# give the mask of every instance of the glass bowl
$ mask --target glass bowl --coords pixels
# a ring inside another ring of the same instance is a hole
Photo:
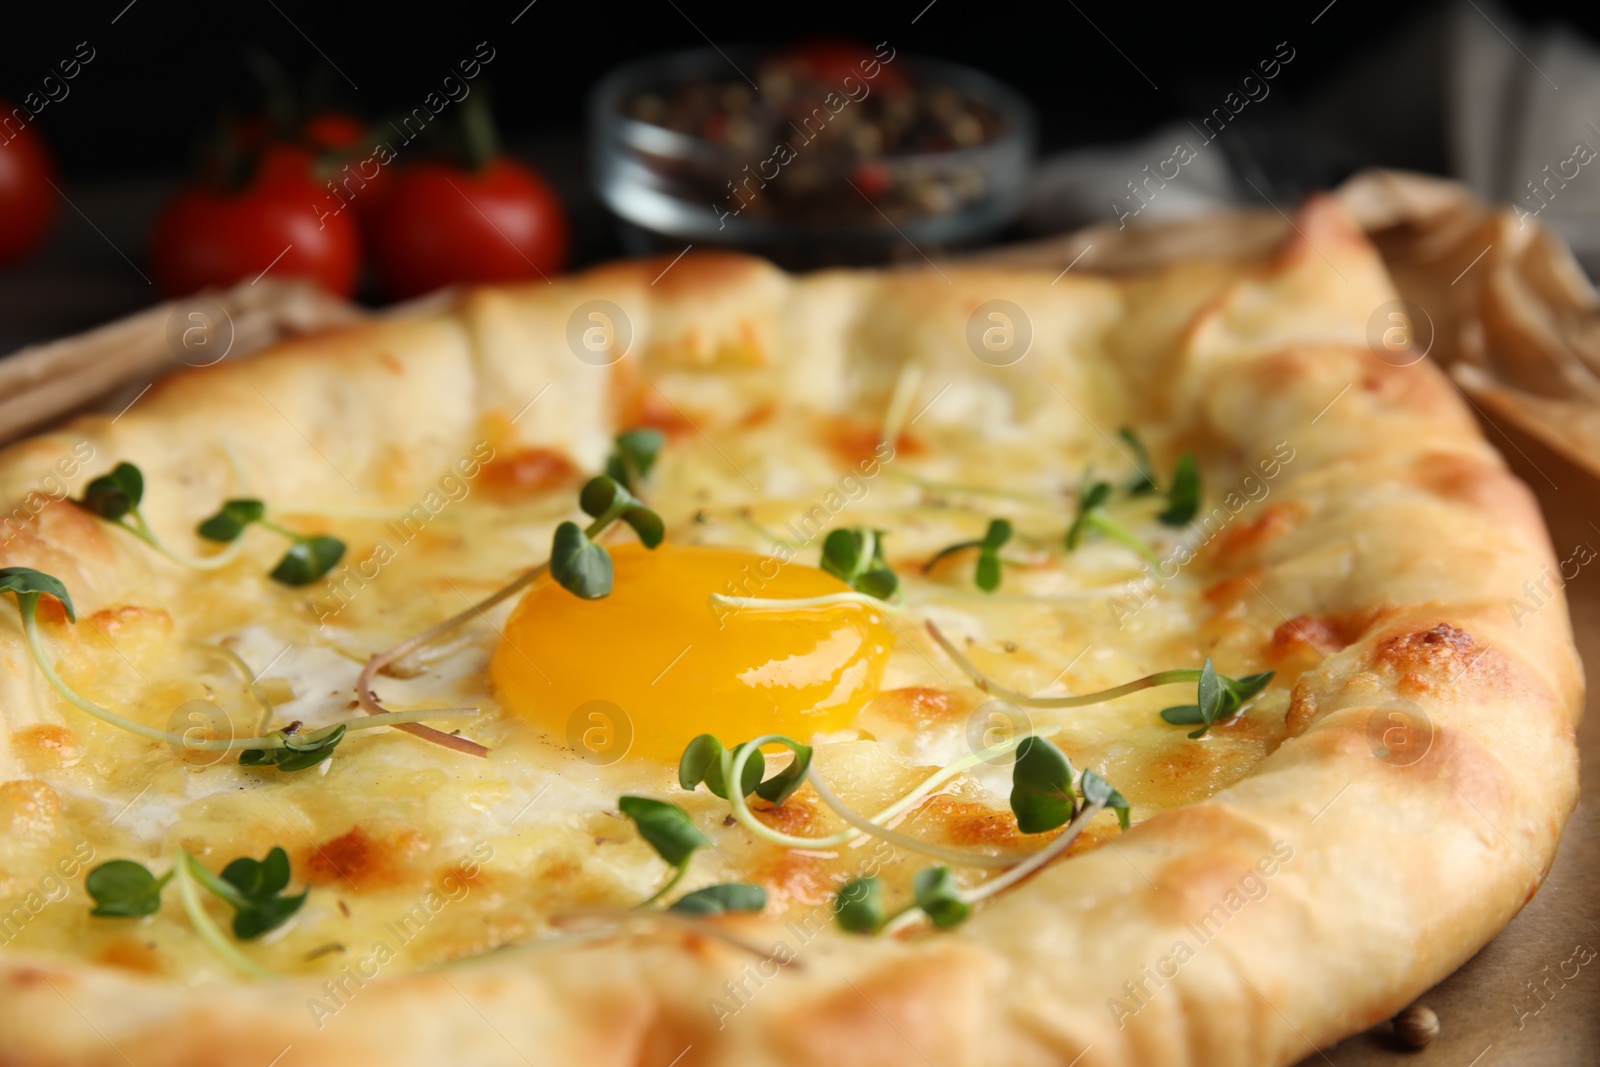
[[[794,93],[785,51],[760,48],[702,49],[648,58],[612,71],[595,88],[590,103],[592,175],[598,194],[620,221],[624,245],[631,254],[680,250],[689,245],[734,248],[765,256],[791,269],[917,259],[934,251],[970,246],[994,235],[1021,214],[1033,157],[1036,125],[1030,106],[1016,93],[978,70],[938,60],[880,51],[878,57],[844,67],[835,62],[810,85],[837,85],[825,98]],[[759,79],[759,91],[746,78],[746,71]]]

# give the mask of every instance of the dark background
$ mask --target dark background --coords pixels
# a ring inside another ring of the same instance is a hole
[[[1294,199],[1308,187],[1330,185],[1365,163],[1447,172],[1438,71],[1445,43],[1436,4],[1350,0],[1216,5],[1094,0],[1031,4],[973,0],[788,5],[700,0],[647,0],[627,4],[542,0],[487,4],[343,5],[307,0],[251,0],[225,5],[182,0],[113,0],[107,3],[34,5],[0,36],[0,94],[18,101],[86,41],[96,57],[34,121],[60,163],[66,203],[47,247],[36,258],[0,271],[0,353],[91,327],[154,302],[144,247],[151,221],[183,177],[225,108],[251,113],[264,96],[243,59],[252,46],[269,50],[301,85],[319,79],[332,90],[329,103],[371,120],[413,108],[484,41],[497,53],[473,89],[488,83],[508,149],[543,171],[564,199],[572,220],[574,267],[621,254],[616,228],[589,188],[583,138],[585,99],[601,74],[633,58],[667,50],[844,36],[984,68],[1021,91],[1039,110],[1041,155],[1076,146],[1130,140],[1168,121],[1204,113],[1283,41],[1296,51],[1268,97],[1222,139],[1225,151],[1264,157],[1294,141],[1298,150],[1278,155],[1311,162],[1288,188],[1262,177],[1272,196]],[[1600,6],[1528,1],[1473,0],[1478,14],[1517,38],[1559,20],[1600,38]],[[1407,90],[1362,74],[1379,54],[1416,77]]]
[[[1431,4],[1346,0],[1282,3],[1179,4],[1137,0],[1028,3],[963,0],[811,4],[653,0],[625,4],[538,0],[511,24],[527,0],[493,4],[344,5],[306,0],[250,0],[229,4],[156,0],[34,5],[0,39],[0,92],[17,100],[84,40],[99,53],[60,102],[38,117],[70,180],[167,173],[183,166],[198,134],[228,101],[244,108],[260,96],[241,60],[246,46],[259,43],[302,78],[329,60],[350,79],[332,78],[339,102],[368,117],[413,106],[481,40],[499,53],[488,69],[502,126],[511,137],[580,131],[586,94],[601,73],[626,60],[662,50],[810,37],[845,35],[972,64],[999,76],[1031,98],[1042,114],[1042,149],[1130,138],[1160,122],[1209,105],[1280,41],[1289,40],[1298,57],[1278,86],[1280,104],[1306,100],[1339,76],[1356,56],[1398,39]],[[1536,26],[1556,18],[1600,36],[1600,8],[1593,4],[1483,1],[1479,7]]]

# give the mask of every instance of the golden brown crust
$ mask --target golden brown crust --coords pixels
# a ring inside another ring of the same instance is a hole
[[[1432,365],[1390,366],[1365,347],[1367,317],[1393,293],[1372,250],[1329,201],[1313,201],[1281,254],[1219,285],[1196,284],[1175,351],[1127,326],[1143,283],[979,270],[787,279],[756,260],[687,256],[652,285],[665,263],[621,264],[548,286],[476,291],[452,315],[362,327],[288,345],[250,361],[176,376],[115,425],[92,419],[3,454],[0,485],[17,488],[80,434],[166,478],[223,486],[222,462],[188,443],[224,430],[254,454],[298,457],[261,495],[320,496],[427,476],[488,423],[511,450],[553,448],[592,468],[617,417],[674,367],[761,368],[744,401],[832,409],[840,376],[823,364],[867,350],[888,355],[878,390],[893,386],[888,364],[913,351],[934,369],[978,379],[960,332],[973,308],[998,294],[1033,310],[1037,356],[1018,366],[1040,386],[1093,396],[1101,419],[1147,404],[1165,412],[1172,437],[1196,443],[1219,476],[1286,445],[1294,456],[1272,488],[1276,519],[1233,530],[1216,551],[1234,601],[1260,596],[1273,610],[1239,611],[1217,639],[1297,655],[1281,626],[1302,618],[1295,642],[1339,636],[1299,678],[1289,712],[1289,736],[1243,780],[1201,803],[1165,812],[1022,883],[953,932],[873,941],[743,919],[724,925],[757,954],[670,924],[498,954],[432,972],[370,981],[321,1029],[300,1006],[319,989],[309,981],[183,988],[104,967],[10,954],[0,961],[0,1064],[272,1064],[377,1063],[796,1064],[1285,1064],[1394,1013],[1490,940],[1540,886],[1576,796],[1575,726],[1584,684],[1562,604],[1519,618],[1505,599],[1554,559],[1530,495],[1504,468]],[[0,565],[31,564],[66,577],[87,613],[121,602],[121,590],[164,579],[120,570],[102,527],[66,507],[50,506],[0,549]],[[630,308],[638,356],[613,369],[575,362],[565,342],[569,310],[591,298]],[[69,739],[18,730],[0,760],[41,760],[72,751]],[[1116,357],[1132,382],[1164,381],[1157,398],[1119,393],[1102,365]],[[555,380],[564,394],[535,419],[513,420],[517,406]],[[945,714],[907,697],[904,715]],[[193,521],[176,501],[151,507]]]

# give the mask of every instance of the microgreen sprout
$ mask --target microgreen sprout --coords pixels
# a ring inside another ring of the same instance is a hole
[[[619,809],[634,822],[641,836],[662,859],[675,869],[671,878],[637,907],[647,908],[663,898],[687,876],[695,852],[711,844],[682,808],[674,804],[640,796],[625,795],[618,800]],[[687,894],[672,905],[669,910],[694,915],[710,915],[733,911],[761,911],[766,905],[766,892],[762,887],[746,883],[713,885]]]
[[[1002,868],[1018,861],[1017,855],[981,853],[943,846],[905,835],[884,825],[905,812],[944,783],[999,751],[1009,751],[1009,744],[964,758],[939,771],[907,795],[869,819],[851,810],[834,794],[812,764],[813,749],[784,735],[770,734],[728,748],[708,734],[695,738],[686,749],[679,770],[680,785],[691,790],[702,784],[728,802],[734,818],[757,837],[786,848],[823,849],[840,847],[864,833],[959,865]],[[779,807],[804,783],[809,783],[822,801],[850,826],[845,830],[822,837],[802,837],[775,830],[756,819],[745,798],[754,794]],[[763,779],[750,771],[750,766],[766,766],[761,747],[776,744],[788,748],[795,758],[774,776]],[[726,782],[739,780],[742,790],[727,791]]]
[[[144,491],[144,479],[140,468],[129,462],[120,462],[113,470],[90,481],[82,497],[73,499],[73,503],[101,519],[130,533],[169,559],[179,564],[202,569],[210,569],[226,565],[237,555],[238,545],[211,556],[193,557],[172,549],[150,527],[141,510]]]
[[[1245,702],[1262,691],[1274,676],[1274,672],[1264,672],[1234,679],[1216,672],[1209,656],[1198,674],[1197,704],[1168,707],[1160,713],[1163,720],[1176,725],[1191,725],[1200,724],[1200,728],[1188,734],[1191,739],[1199,739],[1217,722],[1228,718],[1239,712]]]
[[[898,589],[898,578],[886,562],[883,551],[885,532],[861,526],[833,530],[824,541],[820,565],[821,569],[845,581],[859,592],[880,600],[887,600]]]
[[[293,543],[269,575],[284,585],[297,586],[307,585],[328,573],[344,556],[347,546],[340,540],[331,536],[301,534],[267,519],[264,502],[254,499],[236,499],[227,501],[217,513],[198,524],[196,533],[202,538],[214,542],[230,544],[238,541],[248,527],[255,525],[289,539]]]
[[[67,685],[57,672],[43,646],[37,620],[38,604],[44,595],[59,600],[70,624],[77,622],[77,614],[68,590],[58,578],[30,568],[0,568],[0,593],[14,593],[25,636],[36,665],[52,687],[74,705],[97,719],[148,739],[183,749],[205,751],[246,750],[240,761],[245,766],[275,764],[282,771],[300,770],[322,762],[348,731],[385,726],[402,726],[424,720],[444,720],[472,716],[476,709],[433,709],[390,713],[353,719],[300,735],[282,729],[257,738],[201,738],[155,728],[94,704]]]
[[[743,757],[740,772],[741,796],[757,795],[778,807],[802,785],[812,760],[813,749],[787,738],[781,740],[794,754],[794,759],[771,779],[764,780],[765,759],[758,747],[749,741],[728,749],[714,735],[702,734],[693,739],[684,751],[679,767],[679,783],[683,789],[693,791],[702,781],[715,796],[730,800],[727,783],[731,778],[733,765]]]
[[[239,538],[247,527],[255,523],[263,522],[265,518],[265,504],[258,499],[233,499],[225,502],[216,514],[198,524],[196,532],[201,537],[207,540],[220,543],[231,543]]]
[[[1076,550],[1089,534],[1098,534],[1120,543],[1132,549],[1149,562],[1160,565],[1160,558],[1150,546],[1109,513],[1107,506],[1115,490],[1110,481],[1094,480],[1091,472],[1086,471],[1078,491],[1078,511],[1065,537],[1065,546],[1068,551]]]
[[[957,543],[940,550],[923,565],[923,573],[928,574],[944,558],[954,553],[974,548],[978,550],[978,557],[975,569],[975,585],[984,592],[994,592],[1000,587],[1002,579],[1002,562],[1000,550],[1012,538],[1014,530],[1011,521],[1001,518],[990,520],[986,533],[982,539]]]
[[[936,866],[919,870],[914,881],[914,893],[916,906],[925,913],[936,927],[952,927],[964,921],[970,915],[970,905],[963,900],[948,867]]]
[[[649,475],[666,441],[665,434],[656,429],[647,427],[628,430],[616,435],[613,451],[606,461],[605,473],[635,496],[642,498],[644,481]]]
[[[845,930],[859,933],[876,934],[882,929],[888,919],[883,898],[883,884],[881,878],[874,875],[855,879],[843,886],[833,901],[833,907],[837,922]]]
[[[134,861],[118,859],[102,864],[93,869],[86,877],[86,889],[95,903],[90,914],[99,917],[141,917],[153,914],[159,910],[162,889],[176,874],[176,866],[158,880],[145,866]]]
[[[1019,744],[1013,767],[1013,782],[1010,805],[1016,818],[1019,831],[1026,834],[1036,834],[1055,829],[1067,823],[1076,814],[1077,806],[1073,786],[1073,769],[1068,759],[1058,746],[1043,738],[1028,737]]]
[[[1157,686],[1195,682],[1199,684],[1197,704],[1166,708],[1160,715],[1168,722],[1187,725],[1204,723],[1202,728],[1190,734],[1190,738],[1200,738],[1215,722],[1239,712],[1245,701],[1259,693],[1274,678],[1274,672],[1263,672],[1236,679],[1217,673],[1208,657],[1202,668],[1181,668],[1157,672],[1106,690],[1071,696],[1034,696],[1004,687],[989,678],[930,620],[924,624],[930,634],[946,653],[969,677],[978,688],[997,697],[1025,706],[1041,708],[1071,708],[1101,703]]]
[[[167,873],[158,878],[138,862],[119,858],[100,865],[88,873],[84,886],[95,903],[91,913],[98,917],[144,917],[159,911],[162,889],[176,879],[192,924],[210,946],[238,969],[259,979],[276,977],[244,954],[222,934],[203,907],[196,888],[203,887],[233,908],[232,930],[236,940],[252,940],[282,925],[304,905],[309,889],[293,896],[284,894],[291,875],[289,858],[283,848],[273,847],[261,861],[242,856],[229,863],[219,875],[214,874],[187,851],[179,848]]]
[[[1135,474],[1125,486],[1127,493],[1133,497],[1159,492],[1159,486],[1149,452],[1142,440],[1134,430],[1129,427],[1121,427],[1117,435],[1128,445],[1134,456]]]
[[[1166,526],[1181,527],[1192,521],[1199,510],[1202,493],[1202,481],[1197,460],[1193,452],[1183,452],[1175,465],[1171,485],[1162,490],[1147,448],[1132,428],[1123,427],[1118,434],[1133,453],[1134,476],[1121,488],[1126,495],[1134,498],[1156,494],[1165,497],[1166,505],[1155,517]],[[1153,549],[1109,512],[1118,488],[1108,481],[1094,478],[1092,472],[1086,470],[1077,493],[1078,509],[1065,540],[1067,550],[1076,550],[1089,534],[1102,535],[1125,545],[1158,567],[1162,562]]]
[[[347,546],[332,536],[302,534],[267,520],[264,502],[254,499],[227,500],[217,513],[198,524],[197,535],[208,541],[229,546],[221,552],[197,558],[172,549],[152,530],[141,509],[146,481],[139,466],[121,461],[112,471],[89,482],[82,497],[72,502],[98,517],[129,532],[177,564],[211,570],[229,563],[238,553],[244,531],[255,524],[287,538],[293,543],[269,575],[275,580],[289,586],[304,586],[326,575],[343,557]]]
[[[1011,805],[1021,833],[1036,834],[1067,827],[1050,844],[1012,866],[1002,874],[969,890],[959,889],[948,866],[934,866],[919,871],[913,882],[913,901],[891,915],[886,912],[880,878],[859,878],[845,885],[833,902],[835,916],[841,927],[851,932],[870,933],[899,928],[916,920],[912,913],[920,911],[935,927],[956,926],[970,916],[971,905],[1017,883],[1066,851],[1096,815],[1108,807],[1116,812],[1121,829],[1129,828],[1129,803],[1104,778],[1087,768],[1078,776],[1075,791],[1073,769],[1063,753],[1037,731],[1021,737],[1016,746]]]
[[[267,749],[247,749],[241,753],[240,766],[276,765],[280,771],[290,772],[314,767],[330,757],[347,732],[347,725],[339,724],[330,731],[301,741],[287,730],[274,731],[272,736],[283,739],[282,747]]]
[[[1155,493],[1165,496],[1168,506],[1156,516],[1163,524],[1178,527],[1188,524],[1198,512],[1202,493],[1202,481],[1195,453],[1188,450],[1181,454],[1175,466],[1171,484],[1165,491],[1161,489],[1148,450],[1136,432],[1127,426],[1119,429],[1119,435],[1133,452],[1136,472],[1125,488],[1130,496],[1140,496]]]
[[[1062,751],[1043,739],[1061,729],[1050,724],[965,756],[938,771],[903,797],[868,819],[845,806],[816,771],[812,748],[783,735],[769,734],[730,747],[708,733],[697,737],[688,744],[679,763],[679,785],[690,792],[702,785],[728,802],[736,821],[758,838],[789,849],[825,850],[839,848],[864,833],[912,851],[932,856],[946,865],[926,870],[917,877],[916,900],[891,916],[884,907],[882,882],[877,876],[858,878],[843,888],[832,905],[842,928],[872,934],[918,910],[937,926],[953,925],[965,918],[971,903],[1021,879],[1064,851],[1093,817],[1108,806],[1116,810],[1121,827],[1128,827],[1129,806],[1119,793],[1091,769],[1076,775]],[[1016,753],[1011,805],[1022,833],[1037,834],[1067,827],[1043,849],[1001,855],[949,847],[907,836],[885,825],[899,818],[947,782],[1000,754]],[[708,842],[680,807],[642,797],[623,797],[620,805],[663,859],[678,869],[673,878],[645,903],[652,903],[668,893],[685,875],[691,854]],[[850,825],[846,830],[820,837],[795,836],[774,829],[755,818],[745,799],[753,794],[780,808],[802,784],[809,784],[821,802]],[[969,892],[957,889],[947,867],[993,868],[1005,872]],[[773,776],[764,776],[767,762],[761,748],[776,744],[789,750],[793,758]],[[735,893],[716,886],[719,897]]]
[[[686,894],[671,905],[668,910],[676,913],[701,916],[721,914],[732,912],[760,912],[766,907],[767,893],[764,887],[750,883],[724,883],[704,887]]]
[[[1076,779],[1070,762],[1057,746],[1039,735],[1023,738],[1017,748],[1017,757],[1013,767],[1013,785],[1010,802],[1021,832],[1034,835],[1056,829],[1068,823],[1089,805],[1109,807],[1116,811],[1121,829],[1128,829],[1131,809],[1127,801],[1103,778],[1087,767]]]
[[[616,479],[603,475],[590,480],[580,493],[580,508],[596,520],[586,529],[571,521],[562,522],[555,531],[549,565],[552,576],[567,590],[584,599],[600,599],[612,591],[613,569],[609,553],[593,539],[599,531],[619,520],[630,525],[646,548],[655,549],[664,538],[664,525],[658,514],[643,505]]]
[[[1175,468],[1173,480],[1166,493],[1169,506],[1157,515],[1159,521],[1170,526],[1181,527],[1193,520],[1199,509],[1202,490],[1202,484],[1197,459],[1191,451],[1181,455]]]
[[[1080,777],[1079,787],[1087,807],[1102,808],[1109,807],[1116,813],[1121,829],[1126,830],[1130,824],[1131,807],[1125,798],[1106,780],[1092,770],[1086,768]]]

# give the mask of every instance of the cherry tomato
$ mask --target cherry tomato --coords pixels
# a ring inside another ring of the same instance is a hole
[[[376,208],[370,236],[377,273],[386,297],[402,300],[452,283],[493,282],[552,275],[564,267],[568,249],[567,223],[558,199],[546,182],[530,169],[503,157],[497,157],[475,172],[442,162],[423,162],[397,172]]]
[[[308,277],[333,294],[349,296],[355,287],[359,265],[359,236],[350,212],[341,212],[311,172],[312,153],[303,147],[278,145],[265,149],[253,180],[238,191],[197,184],[181,190],[158,217],[152,236],[152,261],[158,285],[167,296],[184,295],[206,287],[224,287],[257,277],[270,268],[271,275]]]
[[[306,143],[319,150],[325,189],[332,185],[329,195],[334,207],[344,205],[355,212],[365,248],[368,237],[368,226],[380,200],[386,195],[392,168],[384,165],[377,148],[382,139],[371,133],[363,123],[344,113],[328,111],[315,114],[303,127]]]
[[[31,124],[22,127],[13,134],[14,125],[0,130],[0,265],[23,259],[39,246],[54,223],[58,207],[54,190],[49,183],[56,171],[46,147]],[[9,103],[0,99],[0,114],[10,115],[13,109]]]
[[[233,127],[232,135],[239,150],[247,153],[258,152],[271,147],[275,141],[286,140],[307,145],[316,150],[337,150],[347,148],[359,141],[366,132],[365,124],[352,116],[338,111],[321,111],[311,116],[291,131],[279,130],[271,119],[259,115],[241,120]]]
[[[316,114],[307,120],[304,126],[304,138],[316,148],[328,150],[343,150],[355,145],[366,135],[366,125],[359,120],[345,113],[334,111],[324,111]]]

